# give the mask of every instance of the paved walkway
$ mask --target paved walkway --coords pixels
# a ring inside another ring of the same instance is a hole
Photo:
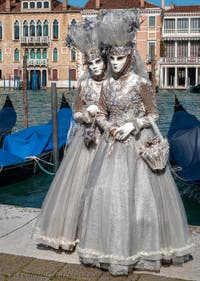
[[[38,248],[32,236],[33,229],[35,222],[40,210],[32,208],[24,208],[4,205],[0,205],[0,281],[48,281],[52,280],[65,281],[110,281],[114,280],[119,281],[125,280],[130,281],[172,281],[191,280],[200,281],[200,227],[191,226],[195,244],[194,252],[192,253],[194,260],[181,266],[162,267],[161,271],[159,274],[135,272],[127,277],[113,277],[107,272],[97,269],[83,266],[79,262],[78,256],[76,252],[72,254],[66,254],[65,252],[53,251],[48,248]]]

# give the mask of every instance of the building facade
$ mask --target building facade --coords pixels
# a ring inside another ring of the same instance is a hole
[[[79,54],[73,47],[71,50],[67,48],[65,42],[68,25],[81,20],[80,9],[69,6],[66,1],[62,3],[52,0],[31,0],[13,1],[7,0],[0,2],[0,87],[15,86],[23,76],[23,56],[26,57],[28,84],[30,89],[34,87],[43,88],[50,87],[51,82],[55,81],[58,87],[69,87],[76,84],[78,73]]]
[[[172,87],[176,89],[187,89],[191,85],[200,84],[200,6],[181,6],[177,7],[173,7],[169,10],[165,10],[164,15],[162,29],[162,33],[160,67],[160,78],[159,85],[161,89],[167,89]]]

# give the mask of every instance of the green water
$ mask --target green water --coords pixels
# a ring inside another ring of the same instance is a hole
[[[13,185],[2,187],[0,189],[0,203],[28,207],[40,207],[44,199],[53,177],[42,173],[29,179]],[[33,92],[29,91],[28,96],[29,126],[44,123],[51,118],[51,95],[50,91],[41,91]],[[158,124],[162,133],[166,136],[173,113],[174,99],[174,94],[170,91],[163,91],[157,94],[157,103],[160,116],[159,122]],[[182,91],[176,93],[181,103],[191,114],[195,114],[200,120],[200,94],[193,94]],[[200,225],[200,204],[193,202],[187,196],[182,196],[189,224]],[[23,128],[23,96],[21,91],[16,91],[10,95],[17,112],[17,123],[14,130],[16,131]],[[5,102],[5,94],[1,93],[0,96],[0,109]],[[69,94],[64,94],[70,104],[74,104],[74,99]],[[58,90],[58,106],[60,103],[61,97],[64,90]]]

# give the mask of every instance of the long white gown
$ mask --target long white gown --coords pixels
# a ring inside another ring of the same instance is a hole
[[[174,261],[182,263],[190,253],[192,243],[183,205],[175,183],[168,167],[161,173],[156,173],[152,171],[137,153],[137,143],[144,140],[153,133],[151,128],[143,129],[137,138],[132,134],[124,141],[114,141],[108,135],[109,129],[113,126],[121,126],[127,122],[131,122],[133,117],[152,115],[157,114],[154,98],[150,84],[147,80],[130,71],[129,71],[117,80],[110,78],[105,82],[99,104],[100,112],[97,121],[104,131],[105,135],[100,144],[92,165],[84,194],[84,204],[79,231],[79,239],[78,252],[81,262],[109,270],[113,275],[126,274],[133,269],[142,269],[159,271],[163,259],[173,263]]]
[[[78,241],[77,234],[77,230],[80,211],[81,198],[87,179],[89,169],[98,145],[90,148],[86,148],[83,138],[84,129],[92,126],[82,122],[79,126],[77,131],[70,144],[50,187],[42,206],[40,215],[34,230],[34,236],[36,239],[38,244],[41,244],[52,247],[56,249],[61,248],[65,250],[73,250]],[[102,85],[102,81],[96,81],[90,77],[81,81],[79,89],[79,94],[75,112],[84,112],[89,105],[97,105],[99,98]],[[95,133],[98,140],[100,132],[97,125],[96,127]]]

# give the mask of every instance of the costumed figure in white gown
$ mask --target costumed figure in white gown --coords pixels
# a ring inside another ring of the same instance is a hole
[[[77,130],[69,146],[47,194],[42,206],[40,215],[36,225],[34,233],[37,243],[52,247],[56,249],[60,248],[67,250],[72,251],[78,241],[77,236],[77,229],[80,212],[81,196],[85,186],[90,166],[98,146],[99,137],[101,133],[95,121],[95,116],[98,109],[98,103],[102,84],[106,76],[106,57],[104,58],[99,48],[99,42],[96,30],[96,22],[86,19],[83,23],[78,23],[69,27],[67,41],[68,46],[74,46],[82,52],[85,56],[85,62],[88,66],[82,78],[80,79],[78,89],[78,96],[74,114],[75,119],[79,125],[77,125]]]
[[[132,11],[123,10],[123,12],[109,11],[102,16],[99,28],[103,43],[108,44],[108,59],[111,65],[113,77],[107,79],[104,83],[99,102],[99,112],[96,119],[104,132],[104,137],[100,143],[90,171],[84,194],[84,203],[79,231],[79,238],[80,242],[77,249],[82,263],[106,269],[113,275],[128,274],[132,269],[159,271],[162,264],[183,263],[190,258],[192,243],[183,205],[175,183],[172,177],[168,166],[165,166],[169,147],[166,140],[162,140],[157,136],[158,128],[155,122],[158,118],[158,113],[155,102],[155,94],[152,89],[150,82],[147,78],[140,58],[132,43],[134,36],[139,25],[138,16]],[[151,156],[162,163],[154,168],[157,163],[151,162]],[[148,148],[155,145],[156,151],[148,151]]]

